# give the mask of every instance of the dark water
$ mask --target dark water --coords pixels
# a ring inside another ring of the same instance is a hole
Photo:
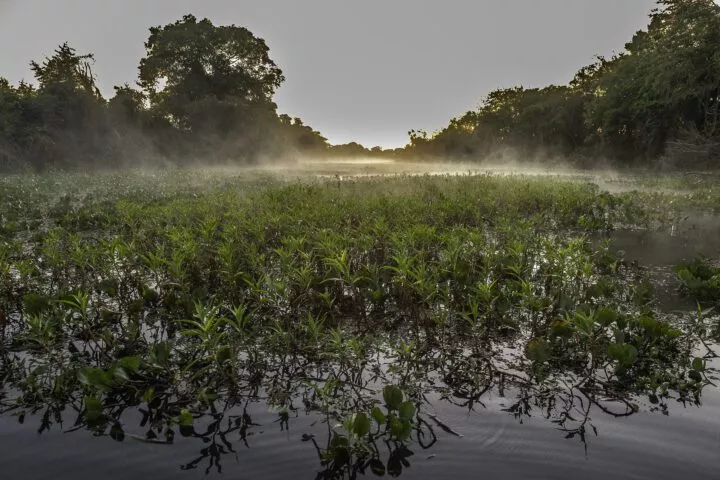
[[[702,408],[674,406],[668,416],[640,412],[624,419],[614,419],[603,412],[593,411],[591,417],[598,430],[598,436],[590,435],[587,447],[576,438],[568,439],[541,416],[541,412],[521,423],[510,415],[497,410],[503,399],[495,398],[488,401],[488,408],[470,412],[437,402],[439,417],[463,438],[441,432],[435,445],[427,450],[411,444],[410,467],[403,468],[402,477],[416,479],[463,478],[610,479],[718,479],[720,474],[720,396],[716,390],[708,389]],[[193,479],[206,478],[207,459],[199,463],[197,469],[183,471],[181,467],[198,458],[202,444],[197,440],[178,439],[174,445],[155,445],[129,439],[119,444],[107,437],[95,438],[84,432],[35,434],[33,429],[10,418],[0,418],[0,445],[3,453],[0,462],[4,478],[31,479],[150,479]],[[311,443],[302,441],[302,433],[323,432],[324,426],[311,426],[311,416],[291,420],[289,430],[282,431],[273,414],[258,412],[254,420],[260,424],[248,440],[249,448],[234,438],[236,454],[224,455],[221,474],[212,469],[209,478],[314,478],[320,469],[319,462]]]
[[[503,410],[516,401],[513,395],[501,396],[495,390],[482,397],[482,403],[471,410],[431,397],[429,408],[452,433],[435,426],[436,440],[428,449],[413,441],[408,447],[412,455],[394,463],[406,479],[480,478],[567,479],[720,479],[720,388],[709,385],[704,391],[701,406],[685,406],[680,403],[672,403],[667,414],[648,411],[647,404],[630,416],[617,418],[594,407],[586,411],[587,419],[575,418],[578,422],[588,421],[584,440],[577,435],[572,437],[545,417],[545,408],[529,405],[529,413],[519,418]],[[125,414],[126,439],[120,443],[106,436],[96,437],[85,430],[63,433],[72,428],[72,420],[39,435],[39,418],[27,417],[22,425],[13,416],[0,416],[0,470],[2,478],[31,480],[52,479],[187,479],[216,478],[255,479],[316,478],[323,469],[313,442],[303,440],[313,434],[321,444],[327,433],[327,427],[316,414],[292,413],[287,423],[278,422],[277,412],[269,412],[262,401],[247,407],[253,422],[243,437],[236,431],[227,436],[229,447],[214,436],[208,444],[199,438],[176,437],[173,445],[147,443],[130,437],[144,434],[134,413]],[[663,309],[690,308],[677,294],[677,283],[672,275],[671,266],[698,254],[716,256],[720,253],[720,227],[701,222],[700,226],[685,225],[671,236],[666,232],[617,232],[612,235],[615,248],[624,251],[627,261],[637,261],[652,271]],[[390,464],[390,449],[380,444],[380,459]],[[709,366],[720,369],[720,362],[714,360]]]

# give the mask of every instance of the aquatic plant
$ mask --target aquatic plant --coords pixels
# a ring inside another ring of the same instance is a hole
[[[71,176],[25,178],[7,190],[3,203],[16,222],[0,232],[0,318],[4,333],[0,348],[1,408],[4,413],[39,420],[41,432],[65,423],[118,441],[173,442],[177,434],[204,443],[199,456],[183,468],[221,468],[223,456],[234,453],[233,441],[251,444],[259,410],[271,409],[281,430],[290,428],[302,411],[327,429],[304,432],[319,456],[323,478],[350,477],[365,470],[399,474],[414,450],[430,448],[441,434],[459,434],[433,412],[430,397],[469,409],[482,408],[484,397],[496,393],[506,396],[505,411],[521,420],[537,412],[570,437],[587,443],[592,424],[591,407],[615,416],[630,416],[642,407],[667,414],[674,400],[697,406],[713,373],[697,350],[711,335],[695,323],[671,322],[654,309],[654,294],[644,271],[589,236],[625,225],[643,226],[665,220],[634,198],[602,194],[595,185],[552,178],[465,176],[385,178],[336,182],[310,181],[289,183],[178,172],[160,175],[101,176],[83,187]]]

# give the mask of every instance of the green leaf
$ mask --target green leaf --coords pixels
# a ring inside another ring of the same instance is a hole
[[[658,338],[662,333],[662,324],[655,319],[649,316],[644,316],[640,318],[639,322],[645,331],[646,334],[652,338]]]
[[[150,357],[152,362],[158,365],[164,366],[168,363],[170,356],[170,347],[167,342],[160,342],[153,345],[151,351],[151,355]]]
[[[134,373],[138,372],[141,364],[141,360],[139,356],[130,356],[128,357],[124,357],[118,360],[118,364],[122,367],[127,371]]]
[[[115,380],[120,384],[124,383],[129,381],[129,377],[127,373],[124,368],[118,366],[113,368],[112,368],[110,372],[114,380]]]
[[[529,359],[535,362],[540,363],[545,363],[550,357],[550,346],[546,340],[542,338],[536,338],[528,343],[527,350],[527,355]]]
[[[193,417],[191,413],[188,409],[182,409],[178,418],[178,424],[182,427],[192,427],[194,422]]]
[[[697,372],[703,372],[705,369],[705,363],[703,359],[697,357],[693,359],[692,364],[692,369]]]
[[[155,395],[155,389],[152,387],[148,387],[143,394],[142,398],[145,403],[150,403],[153,399]]]
[[[371,415],[375,421],[378,425],[382,425],[386,423],[387,419],[385,415],[379,407],[374,407],[371,412]]]
[[[391,433],[393,437],[400,441],[406,441],[410,438],[412,431],[412,425],[409,420],[398,418],[393,418],[391,425]]]
[[[625,332],[622,330],[618,329],[614,329],[614,333],[615,341],[618,344],[624,344],[625,342]]]
[[[231,348],[228,346],[223,346],[217,351],[216,358],[218,364],[222,365],[231,360],[232,354]]]
[[[392,417],[390,425],[390,431],[392,436],[399,439],[402,434],[404,429],[403,423],[400,418]]]
[[[397,410],[400,405],[403,401],[404,396],[402,391],[398,387],[394,386],[386,386],[383,390],[383,398],[386,404],[390,410]]]
[[[576,330],[568,321],[558,319],[552,322],[551,327],[551,333],[553,337],[570,338]]]
[[[366,414],[361,412],[355,415],[353,426],[353,432],[359,437],[363,437],[369,433],[371,428],[371,420]]]
[[[633,345],[627,344],[621,344],[615,343],[608,346],[608,355],[614,360],[618,361],[622,367],[629,367],[633,365],[637,359],[638,353],[637,349]]]
[[[416,410],[415,405],[411,402],[408,401],[401,404],[399,408],[399,414],[402,419],[411,420],[415,416]]]
[[[626,318],[621,316],[617,318],[616,322],[618,329],[618,330],[623,331],[628,327],[628,323]]]
[[[593,318],[584,314],[580,312],[576,312],[576,313],[572,320],[573,323],[579,331],[589,336],[593,334],[594,323],[595,323]]]
[[[615,311],[604,307],[597,309],[595,316],[595,320],[600,324],[605,327],[609,326],[616,321],[618,317],[618,313]]]
[[[209,406],[216,401],[219,395],[213,391],[206,389],[202,391],[198,396],[198,400],[205,404]]]
[[[335,433],[331,441],[331,446],[334,448],[347,448],[349,444],[348,440],[345,436]]]
[[[82,367],[78,372],[78,380],[82,383],[104,392],[110,392],[112,389],[112,378],[103,370],[99,368],[87,367]]]
[[[93,423],[99,420],[102,416],[102,404],[100,399],[94,396],[84,396],[85,414],[85,418],[89,423]]]
[[[36,316],[41,314],[45,310],[49,307],[50,303],[48,298],[38,294],[29,293],[23,297],[24,307],[24,311],[25,315],[30,316]]]

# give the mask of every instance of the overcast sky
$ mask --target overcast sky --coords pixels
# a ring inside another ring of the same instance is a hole
[[[214,23],[243,25],[268,42],[272,57],[285,73],[286,81],[275,98],[281,112],[300,117],[337,144],[355,140],[366,145],[398,146],[406,144],[409,129],[434,130],[445,126],[450,118],[475,107],[491,89],[516,85],[533,86],[568,82],[578,68],[591,62],[594,54],[609,54],[622,48],[636,30],[646,27],[653,0],[221,0],[0,0],[0,74],[14,82],[31,77],[27,63],[32,59],[40,60],[65,40],[82,53],[93,52],[96,56],[95,70],[104,94],[111,94],[113,85],[136,81],[137,67],[150,26],[167,24],[187,13],[210,18]]]

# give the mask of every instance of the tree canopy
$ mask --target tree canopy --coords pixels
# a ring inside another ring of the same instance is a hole
[[[285,79],[281,69],[272,59],[267,44],[245,27],[217,25],[189,14],[174,23],[150,28],[135,84],[117,86],[111,99],[104,98],[97,86],[93,53],[79,53],[66,42],[45,59],[29,63],[35,82],[15,85],[0,77],[0,170],[89,167],[111,168],[156,160],[163,163],[213,162],[248,163],[258,159],[300,153],[340,156],[388,156],[398,158],[482,161],[508,150],[519,160],[553,155],[590,167],[599,158],[621,165],[667,165],[684,168],[720,167],[720,8],[711,0],[658,0],[645,30],[638,31],[617,55],[607,58],[599,56],[578,71],[568,84],[537,87],[512,86],[487,93],[478,108],[452,119],[440,132],[410,131],[407,147],[393,150],[371,149],[353,142],[332,146],[322,134],[295,117],[278,113],[273,96]]]
[[[215,26],[207,19],[199,21],[192,15],[185,15],[183,19],[167,26],[150,28],[150,39],[145,43],[146,55],[141,61],[139,68],[139,83],[154,108],[180,128],[194,132],[207,130],[229,132],[238,127],[244,117],[252,116],[255,109],[275,110],[271,97],[284,80],[282,72],[269,57],[269,49],[263,39],[258,38],[245,28],[234,26]]]
[[[429,137],[410,134],[409,154],[467,159],[481,157],[499,149],[510,147],[521,154],[530,155],[542,152],[589,158],[600,156],[612,158],[622,164],[635,163],[650,164],[664,155],[680,166],[718,165],[720,136],[718,121],[720,82],[720,8],[712,0],[659,0],[656,9],[651,12],[648,28],[635,34],[622,52],[610,58],[596,57],[595,62],[580,69],[568,85],[539,88],[505,88],[491,92],[477,110],[452,120],[446,128]]]

